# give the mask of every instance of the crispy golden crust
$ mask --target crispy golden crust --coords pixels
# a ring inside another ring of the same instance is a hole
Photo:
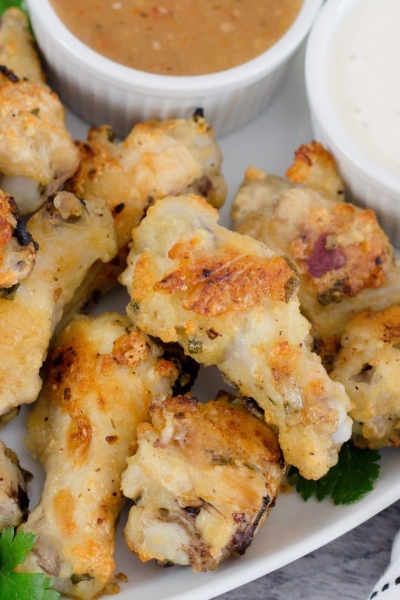
[[[131,509],[124,534],[129,547],[143,561],[154,559],[162,563],[190,565],[194,571],[215,570],[225,558],[244,554],[260,525],[265,521],[269,509],[274,503],[284,471],[283,461],[276,434],[260,419],[248,413],[238,401],[233,401],[224,393],[216,400],[201,405],[191,394],[151,404],[151,425],[143,424],[138,429],[138,451],[128,462],[128,466],[123,476],[122,485],[123,493],[135,501],[135,506]]]
[[[46,354],[53,332],[63,313],[64,307],[71,299],[75,290],[81,283],[87,271],[96,260],[110,260],[116,250],[112,217],[102,201],[88,201],[84,203],[70,193],[60,192],[31,217],[26,228],[39,245],[35,266],[30,275],[21,282],[12,300],[0,297],[0,336],[2,341],[0,364],[0,414],[5,414],[15,406],[35,401],[42,383],[39,371]]]
[[[115,526],[124,502],[119,482],[128,458],[135,449],[137,425],[148,418],[148,408],[154,397],[167,397],[178,374],[174,364],[162,358],[162,349],[135,328],[126,317],[111,312],[97,317],[80,317],[72,321],[56,340],[46,366],[45,383],[37,402],[28,419],[28,446],[41,460],[46,472],[46,478],[40,502],[28,519],[22,530],[34,532],[38,537],[34,550],[29,555],[21,570],[45,573],[54,579],[51,587],[71,597],[86,599],[96,597],[112,579],[115,566],[113,557]]]
[[[296,278],[292,269],[283,257],[276,256],[266,259],[260,257],[242,256],[233,248],[227,248],[217,260],[212,257],[203,257],[198,260],[193,260],[193,255],[188,259],[186,254],[177,254],[173,249],[174,257],[178,265],[178,269],[169,274],[154,286],[155,291],[160,290],[171,294],[186,289],[190,286],[190,290],[182,304],[184,310],[191,310],[200,315],[216,316],[231,311],[244,311],[260,303],[263,297],[268,297],[274,300],[283,301],[288,300],[288,289],[295,292],[296,288]],[[140,269],[140,261],[136,268]]]
[[[194,196],[165,198],[150,208],[139,227],[135,229],[127,268],[120,280],[128,287],[132,301],[127,311],[142,330],[167,342],[176,341],[202,365],[216,365],[244,396],[254,398],[264,410],[266,421],[279,427],[279,439],[286,461],[299,467],[306,477],[319,478],[336,461],[339,444],[350,435],[350,421],[345,414],[350,403],[342,387],[334,387],[317,357],[309,351],[309,324],[300,314],[296,292],[298,284],[298,274],[286,259],[249,237],[237,234],[217,225],[218,213],[201,198]]]
[[[38,247],[22,220],[17,206],[14,199],[0,190],[0,296],[12,297],[18,284],[29,275],[34,267]]]
[[[318,162],[318,178],[312,181],[313,187],[307,185],[293,186],[289,181],[270,176],[258,169],[249,168],[234,201],[231,213],[234,229],[243,234],[250,235],[289,257],[296,265],[301,280],[299,296],[302,311],[312,324],[316,347],[326,366],[330,365],[338,349],[343,324],[351,314],[368,306],[381,307],[387,306],[389,297],[400,302],[400,286],[399,269],[394,259],[394,253],[387,237],[380,227],[373,211],[360,209],[349,203],[341,202],[326,193],[323,183],[324,177],[329,184],[331,173],[331,163],[328,159]],[[308,182],[307,176],[297,178]]]
[[[312,188],[323,191],[328,194],[331,199],[339,201],[343,200],[344,194],[344,185],[337,172],[335,162],[332,155],[318,142],[313,141],[309,144],[302,144],[295,152],[295,157],[294,164],[289,167],[286,172],[287,179],[296,184],[302,183]]]
[[[4,12],[0,20],[0,64],[5,66],[19,78],[26,78],[33,82],[42,83],[45,81],[45,76],[42,68],[34,39],[30,31],[27,17],[24,12],[15,7],[11,7]]]
[[[75,172],[79,161],[79,153],[65,127],[65,111],[57,96],[46,87],[29,81],[19,80],[14,82],[9,81],[0,86],[0,172],[3,176],[1,184],[4,191],[10,191],[6,186],[12,178],[22,178],[31,183],[36,183],[37,192],[30,198],[13,193],[22,214],[29,214],[38,208],[49,195],[57,191],[63,182]]]
[[[298,235],[288,244],[289,254],[298,266],[299,271],[314,289],[320,304],[326,306],[343,298],[356,296],[362,289],[378,287],[385,281],[385,267],[392,257],[388,239],[378,224],[375,213],[371,210],[361,210],[349,204],[336,204],[331,207],[319,206],[315,203],[308,213],[308,219],[298,223]]]
[[[176,195],[188,192],[201,193],[213,206],[220,207],[225,199],[226,187],[220,171],[221,161],[220,151],[214,140],[213,133],[209,126],[203,118],[196,116],[190,119],[184,119],[160,121],[154,120],[137,124],[123,142],[117,143],[110,127],[106,126],[90,129],[88,136],[88,142],[77,142],[81,157],[79,169],[67,183],[65,188],[84,198],[95,196],[104,198],[113,214],[119,247],[123,247],[130,241],[132,229],[138,225],[148,207],[158,199],[168,195]]]
[[[355,421],[353,438],[356,444],[362,447],[377,448],[384,446],[400,446],[400,375],[399,371],[400,351],[400,306],[393,306],[381,311],[365,310],[352,316],[345,326],[342,336],[342,346],[331,375],[333,379],[343,383],[354,405],[350,414]]]

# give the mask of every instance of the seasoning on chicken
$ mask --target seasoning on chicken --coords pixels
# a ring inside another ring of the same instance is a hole
[[[179,342],[187,354],[193,356],[201,364],[218,366],[226,378],[238,388],[243,396],[253,398],[265,412],[265,421],[279,427],[279,439],[286,462],[298,467],[305,477],[318,479],[336,462],[340,444],[351,436],[351,422],[347,414],[350,403],[342,385],[332,381],[327,375],[318,357],[308,349],[310,323],[300,314],[297,296],[298,278],[293,266],[286,258],[277,254],[252,238],[228,230],[217,225],[218,212],[201,198],[192,195],[176,198],[165,198],[149,209],[146,216],[135,230],[127,267],[120,280],[127,286],[131,299],[128,311],[140,329],[167,342]]]
[[[27,494],[26,483],[30,476],[27,472],[21,469],[18,459],[15,453],[0,440],[0,531],[8,527],[15,527],[27,519],[28,512],[29,500]]]
[[[92,128],[88,135],[88,142],[78,142],[81,159],[77,172],[66,184],[66,188],[82,198],[100,197],[104,198],[114,217],[119,254],[108,266],[99,265],[92,272],[92,281],[77,294],[75,304],[79,307],[86,304],[93,295],[97,296],[115,285],[117,278],[126,266],[126,260],[132,229],[138,225],[148,209],[156,200],[169,195],[177,195],[192,192],[202,195],[214,206],[218,208],[223,204],[226,194],[226,186],[220,170],[222,158],[212,130],[202,116],[196,114],[190,119],[153,120],[136,124],[123,142],[116,142],[114,132],[107,126]]]
[[[46,354],[52,334],[75,290],[81,283],[87,271],[96,260],[110,260],[116,250],[112,217],[102,200],[82,202],[70,193],[60,192],[31,217],[27,225],[28,231],[39,245],[35,266],[30,275],[21,282],[12,300],[0,297],[0,415],[5,414],[20,404],[34,402],[42,384],[39,371]]]
[[[353,430],[353,438],[356,445],[375,449],[385,446],[400,446],[400,306],[393,306],[380,311],[365,310],[352,316],[346,324],[342,336],[342,346],[331,374],[332,378],[344,385],[353,405],[350,415],[354,419]]]
[[[394,258],[394,252],[373,211],[365,210],[343,201],[343,188],[335,170],[331,155],[318,144],[314,143],[310,146],[303,146],[297,151],[295,164],[288,170],[288,174],[301,185],[295,185],[287,180],[268,175],[262,171],[251,167],[247,169],[245,179],[235,198],[231,214],[235,231],[251,236],[290,258],[296,265],[300,278],[299,298],[302,312],[312,324],[316,350],[321,357],[325,366],[329,369],[338,350],[343,325],[351,314],[368,306],[383,308],[390,302],[400,302],[400,269]]]
[[[8,80],[0,85],[0,187],[14,197],[22,214],[28,214],[37,210],[46,198],[57,191],[65,180],[75,172],[79,161],[79,154],[65,126],[65,111],[56,94],[50,91],[46,86],[22,79],[14,78],[9,74]]]
[[[12,197],[0,190],[0,297],[12,298],[20,282],[29,275],[34,267],[38,246],[27,229],[21,218],[17,205]]]
[[[226,393],[215,400],[201,405],[190,393],[160,402],[153,402],[150,409],[152,423],[138,426],[138,450],[128,461],[128,466],[122,478],[122,488],[124,495],[134,500],[124,532],[125,539],[129,547],[143,561],[155,559],[162,564],[190,565],[195,572],[215,570],[225,558],[243,555],[274,504],[285,469],[276,434],[264,421],[248,413],[237,401],[232,402]]]
[[[218,208],[223,204],[226,193],[226,187],[220,171],[221,163],[221,155],[210,127],[202,117],[196,115],[191,118],[160,121],[154,120],[136,124],[123,142],[117,142],[109,125],[90,129],[88,136],[88,142],[77,142],[80,153],[80,165],[74,176],[66,183],[66,188],[82,198],[103,197],[113,214],[119,248],[124,247],[130,242],[132,229],[139,224],[149,206],[160,198],[193,192],[202,195],[214,206]]]
[[[35,42],[30,30],[27,16],[23,11],[16,7],[11,7],[2,14],[0,21],[0,64],[6,67],[16,75],[20,79],[24,78],[37,83],[44,83],[45,75],[39,57]]]
[[[27,430],[27,445],[40,459],[47,474],[40,501],[21,529],[38,535],[35,546],[20,570],[27,572],[43,572],[53,579],[52,588],[70,597],[88,600],[104,593],[117,591],[117,584],[113,582],[115,564],[113,560],[115,528],[124,501],[120,486],[121,474],[126,467],[126,460],[135,450],[137,425],[148,418],[149,404],[158,396],[167,397],[178,374],[174,364],[164,359],[162,349],[135,327],[125,315],[107,313],[100,316],[81,316],[72,321],[56,340],[46,365],[45,382],[36,404],[28,417]]]

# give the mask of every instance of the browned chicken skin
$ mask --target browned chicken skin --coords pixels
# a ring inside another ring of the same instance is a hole
[[[8,527],[16,527],[26,520],[28,513],[29,500],[28,500],[26,483],[31,476],[21,468],[16,454],[0,440],[0,531]]]
[[[158,396],[164,398],[171,394],[172,387],[178,375],[175,365],[163,357],[163,349],[134,327],[125,315],[107,313],[100,316],[76,318],[57,338],[46,366],[44,387],[28,419],[27,430],[27,445],[40,459],[46,472],[46,478],[40,501],[22,528],[39,536],[35,546],[20,570],[27,572],[42,572],[54,579],[52,587],[72,598],[88,600],[108,591],[116,591],[112,582],[114,573],[114,537],[117,520],[123,505],[123,498],[120,488],[121,473],[126,468],[126,460],[135,450],[137,425],[148,418],[149,405]]]
[[[224,375],[246,397],[254,398],[265,412],[266,421],[278,427],[280,444],[287,464],[297,465],[305,477],[318,479],[335,463],[341,443],[350,437],[351,423],[346,413],[351,404],[343,388],[329,378],[318,357],[310,351],[310,325],[300,313],[297,296],[298,276],[291,262],[250,237],[233,232],[217,225],[218,213],[201,198],[193,195],[175,198],[164,198],[149,209],[146,216],[134,231],[128,266],[120,279],[128,288],[131,299],[128,311],[134,321],[142,330],[167,342],[178,342],[188,354],[204,365],[217,365]]]
[[[353,429],[353,437],[355,444],[362,447],[377,448],[385,446],[400,446],[400,306],[392,306],[380,311],[365,310],[352,316],[345,325],[342,337],[342,346],[330,376],[344,385],[353,405],[350,415],[354,420]]]
[[[14,197],[22,214],[30,214],[39,208],[50,195],[58,191],[65,180],[73,175],[79,163],[79,154],[65,125],[65,111],[57,95],[46,85],[37,50],[30,32],[26,15],[18,8],[11,8],[4,13],[0,22],[0,187]]]
[[[34,267],[38,245],[33,239],[21,218],[17,205],[12,197],[0,190],[0,297],[12,298],[20,282],[28,276]]]
[[[18,405],[34,402],[42,384],[39,372],[46,355],[51,338],[67,304],[84,278],[87,271],[96,260],[109,260],[116,251],[114,232],[111,214],[101,200],[83,202],[67,192],[60,192],[29,219],[26,229],[39,245],[33,270],[19,285],[12,299],[4,295],[0,299],[0,335],[1,339],[0,378],[0,415],[6,414]]]
[[[122,480],[122,488],[125,495],[134,500],[124,532],[128,546],[143,561],[154,559],[163,564],[190,565],[194,571],[215,570],[225,558],[243,555],[275,501],[285,469],[276,434],[264,421],[248,413],[239,401],[234,401],[225,393],[214,401],[201,404],[190,394],[153,403],[150,408],[151,424],[143,424],[138,429],[138,451],[130,458]]]
[[[390,302],[400,302],[400,269],[394,258],[394,252],[373,211],[361,209],[343,201],[343,187],[337,174],[331,155],[318,144],[314,143],[309,146],[303,146],[297,151],[295,164],[286,173],[295,183],[269,175],[255,168],[249,168],[234,201],[231,213],[234,229],[243,234],[250,235],[286,255],[296,264],[301,281],[299,295],[302,312],[312,324],[316,347],[325,364],[329,369],[339,346],[342,327],[350,315],[368,306],[383,308]]]

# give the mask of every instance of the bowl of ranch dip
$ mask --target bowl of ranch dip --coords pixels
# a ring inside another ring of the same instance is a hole
[[[160,4],[144,0],[26,0],[33,30],[47,67],[50,84],[69,107],[92,125],[110,124],[119,136],[125,136],[136,122],[154,118],[190,117],[197,109],[201,109],[217,136],[222,136],[240,127],[262,112],[272,100],[284,77],[291,59],[305,39],[324,0],[201,0],[161,0]]]
[[[306,54],[306,86],[315,138],[327,146],[336,159],[339,170],[355,202],[375,210],[383,227],[395,245],[400,247],[400,0],[327,0],[313,27],[308,40]]]

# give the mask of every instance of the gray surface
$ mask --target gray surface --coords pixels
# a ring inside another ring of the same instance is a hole
[[[371,590],[389,563],[392,542],[400,526],[400,501],[387,509],[354,530],[312,553],[276,571],[250,583],[218,597],[219,600],[366,600]]]

